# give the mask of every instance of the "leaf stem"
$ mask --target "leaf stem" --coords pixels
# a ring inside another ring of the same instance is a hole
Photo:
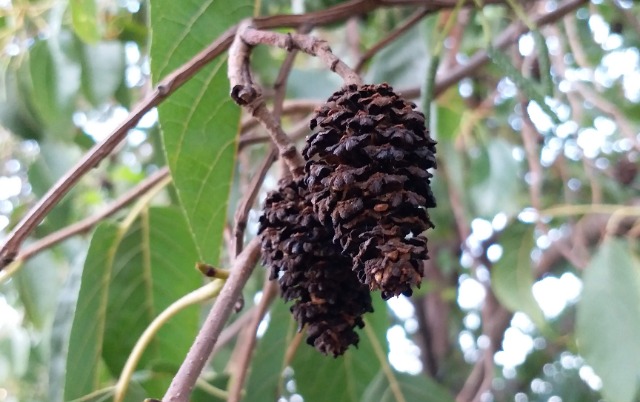
[[[423,19],[426,15],[433,13],[433,10],[428,7],[423,7],[416,11],[398,26],[394,29],[382,39],[366,51],[362,57],[358,61],[354,69],[358,73],[360,73],[365,64],[372,58],[382,49],[397,39]]]
[[[561,205],[540,210],[538,213],[542,216],[554,217],[579,215],[594,214],[604,214],[606,215],[617,214],[621,216],[640,216],[640,207],[636,206],[627,206],[611,204],[586,204],[584,205]]]
[[[91,401],[95,400],[95,398],[102,395],[106,397],[112,393],[114,392],[115,386],[110,386],[105,388],[99,389],[81,397],[70,401],[68,402],[84,402]]]
[[[155,318],[145,330],[136,343],[125,364],[115,387],[114,398],[114,402],[121,402],[123,401],[132,376],[138,363],[147,347],[157,333],[170,319],[183,310],[195,304],[200,303],[218,296],[224,284],[225,280],[221,279],[217,279],[191,292],[174,302]]]
[[[211,278],[224,279],[226,280],[229,276],[229,271],[225,269],[215,267],[209,264],[204,263],[200,262],[196,262],[196,269],[204,275]]]
[[[227,400],[228,396],[228,392],[224,390],[218,388],[212,385],[203,379],[199,377],[196,382],[196,386],[205,392],[215,397],[223,400]]]
[[[393,370],[390,366],[381,344],[367,319],[363,318],[365,323],[364,330],[373,348],[374,352],[380,363],[383,371],[389,383],[390,388],[394,396],[395,402],[406,402],[406,401],[399,384],[393,372]]]

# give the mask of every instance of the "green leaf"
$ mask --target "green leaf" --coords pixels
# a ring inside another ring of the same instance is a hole
[[[296,326],[295,322],[292,318],[288,307],[282,299],[278,298],[270,312],[269,326],[257,345],[252,361],[250,374],[247,379],[245,401],[256,401],[263,400],[274,401],[278,399],[282,387],[285,351],[295,334]],[[299,345],[300,349],[307,346]]]
[[[27,85],[29,72],[27,63],[23,63],[16,71],[10,70],[6,72],[3,80],[4,90],[0,97],[0,124],[14,134],[23,138],[30,139],[41,139],[42,126],[38,118],[30,99],[30,92],[29,85]]]
[[[536,45],[538,57],[538,62],[540,74],[540,79],[541,81],[540,86],[542,93],[546,96],[553,97],[553,90],[554,88],[553,79],[551,75],[551,68],[550,53],[544,37],[538,29],[537,29],[532,32]]]
[[[601,245],[586,268],[583,278],[583,288],[582,297],[578,305],[576,330],[577,342],[580,353],[603,381],[602,393],[607,400],[613,402],[632,402],[637,394],[640,375],[640,344],[637,339],[640,332],[640,259],[632,252],[629,243],[621,239],[608,238]]]
[[[60,285],[59,274],[56,270],[46,268],[55,266],[56,264],[50,251],[46,251],[25,262],[25,267],[15,274],[13,279],[21,300],[25,309],[26,317],[37,329],[43,330],[53,315],[56,305],[55,301],[58,295]]]
[[[493,266],[491,272],[491,282],[493,290],[500,303],[513,312],[520,311],[528,315],[538,328],[542,329],[547,326],[543,312],[532,294],[532,287],[535,281],[532,269],[531,252],[534,246],[533,227],[519,222],[514,222],[501,233],[499,242],[503,250],[503,255]]]
[[[358,348],[351,348],[343,356],[336,358],[322,354],[303,340],[299,346],[291,363],[298,393],[302,395],[305,401],[359,401],[368,383],[373,380],[379,369],[380,364],[367,331],[363,330],[358,331],[360,338]],[[291,316],[288,305],[278,299],[270,314],[269,327],[259,342],[252,362],[251,371],[246,388],[245,401],[266,400],[277,400],[284,391],[284,379],[285,354],[296,332],[297,325]],[[388,326],[387,304],[377,296],[374,302],[375,313],[364,316],[386,359],[388,352],[386,333]]]
[[[369,332],[365,329],[359,330],[360,340],[357,348],[350,348],[343,356],[336,358],[322,355],[312,347],[302,344],[299,348],[292,363],[298,393],[302,395],[306,402],[340,401],[347,402],[360,400],[367,386],[376,376],[382,363],[379,359],[374,348],[374,342],[381,346],[386,360],[388,354],[386,336],[388,325],[388,319],[386,303],[380,299],[378,294],[373,294],[375,312],[364,317],[375,335],[374,339],[368,336]]]
[[[424,24],[419,24],[406,32],[376,54],[371,62],[371,67],[365,81],[375,83],[384,82],[388,82],[395,87],[400,88],[405,88],[418,86],[422,87],[427,76],[423,72],[427,71],[427,63],[429,52],[424,39],[426,27]],[[416,77],[416,71],[422,72]]]
[[[94,45],[83,45],[81,62],[82,66],[82,89],[84,94],[91,103],[95,106],[99,106],[113,98],[116,92],[124,79],[125,65],[125,60],[124,47],[122,43],[117,41],[110,41],[108,42],[101,42]]]
[[[159,119],[162,127],[164,147],[172,176],[202,259],[211,264],[217,263],[220,250],[234,165],[239,124],[239,109],[230,101],[226,64],[222,58],[218,58],[201,71],[159,107]],[[151,25],[163,29],[152,29],[151,60],[151,71],[155,82],[186,62],[231,25],[243,18],[251,16],[253,0],[233,0],[194,2],[178,2],[171,0],[150,0]]]
[[[112,374],[118,375],[139,337],[155,317],[173,302],[201,285],[203,280],[194,267],[198,257],[184,217],[178,209],[162,207],[144,211],[120,241],[114,257],[109,290],[104,342],[103,357]],[[197,332],[199,315],[198,309],[191,308],[181,312],[167,323],[158,333],[139,363],[139,369],[155,364],[166,363],[178,366],[186,354]],[[153,391],[151,396],[161,397],[171,377],[170,375],[155,376],[158,381],[144,382],[147,391]]]
[[[99,388],[100,382],[100,373],[98,369],[100,367],[106,315],[108,288],[118,235],[118,226],[110,222],[103,222],[97,228],[93,236],[85,263],[78,300],[70,337],[64,396],[64,400],[72,400],[86,395]]]
[[[426,402],[453,402],[454,398],[450,395],[448,391],[427,376],[416,376],[400,373],[393,371],[393,377],[395,383],[405,402],[417,401]],[[360,402],[400,402],[393,389],[390,385],[388,376],[381,370],[372,382],[368,386]]]
[[[96,0],[70,0],[69,6],[70,5],[72,20],[72,25],[75,32],[84,42],[91,43],[95,43],[100,40],[101,36],[100,28],[98,22],[98,10]]]
[[[523,76],[520,71],[516,69],[509,58],[499,50],[491,46],[488,46],[487,53],[495,65],[500,69],[502,73],[509,77],[519,89],[523,91],[526,96],[537,103],[546,114],[552,119],[555,124],[561,124],[561,121],[557,115],[545,101],[545,94],[543,88],[541,88],[539,84]]]
[[[522,208],[518,200],[521,187],[521,181],[518,175],[521,165],[512,157],[512,146],[507,142],[501,139],[491,139],[478,157],[472,161],[468,185],[471,196],[470,200],[474,203],[475,210],[483,217],[492,217],[501,212],[511,215],[516,214]]]
[[[56,308],[51,329],[50,344],[51,355],[50,356],[48,376],[48,396],[50,401],[63,401],[66,373],[66,363],[68,358],[68,354],[70,335],[73,323],[74,314],[80,287],[83,267],[80,261],[72,265],[60,292],[60,296]]]
[[[45,41],[39,41],[30,49],[29,60],[31,84],[31,100],[40,118],[44,122],[46,133],[59,139],[71,140],[74,136],[72,117],[78,92],[80,88],[80,80],[81,70],[78,62],[72,34],[68,31],[63,31]]]
[[[39,158],[30,167],[28,172],[29,182],[33,189],[33,193],[38,196],[45,194],[57,180],[65,174],[82,155],[79,149],[74,145],[50,139],[45,139],[39,142],[40,152]],[[58,229],[70,223],[73,213],[73,197],[65,197],[56,207],[56,212],[48,215],[36,231],[40,235]],[[72,189],[71,194],[77,193]]]
[[[138,338],[153,319],[170,304],[201,284],[201,276],[192,268],[197,259],[197,253],[184,218],[179,209],[162,207],[143,211],[138,219],[128,228],[106,222],[99,226],[92,240],[83,272],[77,308],[72,328],[67,365],[67,378],[65,392],[65,400],[76,398],[99,389],[104,379],[119,376],[123,366]],[[199,313],[198,309],[187,309],[171,320],[158,332],[139,364],[138,369],[152,369],[153,365],[176,366],[182,361],[197,331]],[[171,377],[162,372],[144,383],[146,391],[153,396],[161,396],[165,390]],[[98,371],[102,359],[109,373]]]

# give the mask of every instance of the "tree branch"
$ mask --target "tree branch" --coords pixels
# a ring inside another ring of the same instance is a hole
[[[436,82],[434,90],[434,96],[440,95],[450,87],[458,82],[462,79],[472,74],[489,61],[489,58],[486,50],[480,50],[473,55],[465,64],[452,69],[446,76]],[[541,15],[532,18],[533,23],[538,27],[555,22],[574,10],[588,2],[588,0],[568,0],[557,7],[554,11]],[[503,49],[513,43],[523,34],[528,32],[528,28],[521,22],[515,22],[508,27],[501,33],[497,35],[493,43],[494,49]]]
[[[235,369],[235,375],[232,376],[229,387],[229,396],[226,402],[240,402],[244,385],[256,342],[257,330],[269,307],[278,294],[278,288],[277,284],[266,277],[263,289],[262,297],[257,307],[256,312],[239,341],[238,346],[239,350],[238,363]]]
[[[162,400],[164,402],[184,402],[188,401],[197,379],[202,371],[207,360],[213,349],[224,326],[232,311],[233,307],[258,260],[260,253],[260,241],[255,237],[237,257],[232,264],[231,273],[208,315],[191,348]]]
[[[65,240],[77,234],[85,233],[101,221],[111,216],[128,205],[157,184],[169,176],[169,171],[167,167],[163,167],[126,192],[103,210],[96,214],[50,234],[25,248],[23,252],[18,255],[17,260],[25,261],[36,254]]]
[[[382,49],[394,41],[418,23],[427,15],[433,12],[430,8],[424,7],[415,12],[405,21],[377,43],[365,52],[365,53],[359,60],[354,69],[358,73],[360,73],[365,63],[369,60]]]
[[[235,242],[233,255],[237,255],[242,251],[244,240],[244,235],[246,227],[248,215],[254,202],[263,181],[269,169],[277,157],[276,149],[272,147],[268,152],[259,168],[255,173],[252,179],[248,190],[242,198],[234,216],[235,225],[234,226],[234,236]]]

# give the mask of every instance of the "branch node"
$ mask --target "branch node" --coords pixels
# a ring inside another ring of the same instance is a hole
[[[233,86],[230,95],[231,97],[238,105],[243,106],[249,105],[249,104],[254,102],[256,99],[260,97],[260,92],[258,88],[253,85],[246,85],[238,84]]]
[[[165,97],[166,97],[172,92],[169,84],[160,83],[157,87],[157,91],[159,96],[164,98]]]
[[[208,264],[200,262],[196,263],[196,269],[206,276],[212,278],[227,279],[229,275],[229,271],[224,269],[218,268]]]
[[[287,33],[287,37],[285,41],[285,50],[287,50],[289,52],[293,51],[296,47],[295,47],[293,38],[291,33]]]
[[[10,251],[5,254],[0,260],[0,270],[12,263],[15,259],[17,252],[13,251]]]
[[[336,58],[331,64],[330,69],[333,73],[334,72],[336,71],[336,67],[340,61]]]

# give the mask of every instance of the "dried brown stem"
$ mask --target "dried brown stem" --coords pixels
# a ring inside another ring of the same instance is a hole
[[[290,137],[293,142],[297,141],[305,137],[310,130],[308,121],[309,122],[313,115],[310,114],[299,120],[301,121],[290,129]],[[239,148],[241,151],[244,147],[249,146],[254,144],[263,143],[271,140],[271,137],[267,135],[250,135],[240,137]]]
[[[405,21],[393,30],[386,36],[364,53],[354,68],[355,72],[360,73],[365,64],[376,54],[382,49],[394,41],[400,36],[406,32],[423,19],[424,17],[432,12],[431,8],[424,7],[415,12]]]
[[[232,378],[229,388],[229,394],[227,402],[239,402],[241,399],[242,392],[249,368],[254,349],[256,344],[257,330],[269,307],[279,292],[276,282],[271,281],[266,277],[262,296],[257,308],[256,314],[253,315],[252,320],[247,327],[245,333],[238,345],[238,362],[235,370],[235,374]]]
[[[293,100],[285,101],[282,107],[281,116],[286,116],[300,114],[306,114],[312,112],[316,108],[321,105],[321,101],[309,99],[310,100],[302,99],[295,99]],[[241,132],[246,133],[250,130],[258,126],[261,123],[252,117],[243,121]],[[242,135],[240,140],[242,143]],[[243,134],[244,137],[247,134]]]
[[[441,79],[437,80],[434,90],[434,96],[441,95],[444,91],[464,78],[472,74],[489,61],[488,53],[484,50],[480,50],[473,55],[465,64],[452,69],[446,76]],[[534,24],[539,27],[548,24],[554,23],[569,13],[588,2],[588,0],[569,0],[559,5],[554,11],[545,14],[536,16],[531,18]],[[520,36],[529,30],[522,22],[519,21],[512,24],[495,37],[493,44],[494,49],[503,49],[516,41]],[[484,1],[485,4],[489,2]]]
[[[170,386],[162,400],[164,402],[184,402],[188,401],[196,381],[213,349],[223,328],[233,309],[234,305],[256,264],[260,254],[260,241],[255,237],[246,247],[233,262],[230,275],[212,308],[185,359],[172,381]]]
[[[253,82],[249,66],[250,52],[251,48],[244,38],[242,33],[249,29],[249,21],[245,21],[238,30],[238,34],[229,50],[228,73],[231,89],[231,97],[240,105],[246,108],[263,126],[268,132],[282,159],[287,165],[292,174],[297,177],[301,176],[303,172],[304,160],[292,142],[283,130],[278,120],[268,111],[263,97],[261,88]]]
[[[345,85],[349,85],[353,84],[360,85],[362,82],[361,77],[337,57],[333,53],[326,41],[308,35],[300,34],[283,34],[274,32],[258,30],[247,24],[239,28],[238,35],[245,44],[249,46],[254,46],[261,44],[278,47],[290,51],[296,49],[318,58],[332,71],[339,75],[343,80]]]
[[[293,67],[293,64],[298,53],[298,49],[294,49],[289,51],[286,58],[281,66],[277,77],[273,85],[274,92],[273,103],[273,109],[272,113],[277,121],[280,121],[284,107],[284,103],[288,78]],[[303,35],[309,33],[311,29],[311,25],[305,25],[299,28],[298,33]]]
[[[16,260],[25,261],[42,251],[51,247],[75,235],[87,232],[101,221],[111,216],[137,199],[140,195],[144,194],[169,175],[169,171],[167,166],[157,171],[121,196],[102,211],[50,234],[31,244],[22,251],[16,258]]]
[[[255,200],[264,179],[269,169],[277,157],[277,150],[273,147],[271,147],[252,179],[248,190],[241,200],[235,214],[234,219],[235,223],[234,228],[234,237],[235,241],[234,248],[235,250],[234,255],[238,255],[242,250],[244,242],[244,235],[246,227],[248,215]]]
[[[252,321],[252,317],[255,315],[257,308],[254,306],[239,317],[225,328],[221,333],[219,337],[217,342],[212,351],[211,356],[215,356],[215,354],[232,340]]]

